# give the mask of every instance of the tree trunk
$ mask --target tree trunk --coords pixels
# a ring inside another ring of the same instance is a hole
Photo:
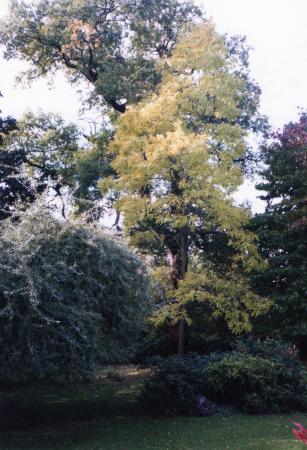
[[[184,347],[185,329],[185,321],[182,317],[180,320],[179,318],[178,329],[178,355],[183,357],[185,349]]]
[[[183,279],[187,271],[188,259],[187,249],[188,250],[187,240],[183,232],[178,236],[178,246],[169,250],[168,257],[170,262],[171,270],[171,279],[174,290],[178,289],[179,281]],[[178,327],[178,355],[183,356],[185,351],[184,347],[185,335],[185,318],[179,318]],[[179,310],[183,310],[180,307]]]

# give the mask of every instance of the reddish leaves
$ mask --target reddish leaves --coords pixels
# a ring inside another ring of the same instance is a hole
[[[294,423],[295,428],[292,431],[293,436],[298,440],[303,442],[303,443],[307,445],[307,429],[303,427],[304,426],[300,423]]]

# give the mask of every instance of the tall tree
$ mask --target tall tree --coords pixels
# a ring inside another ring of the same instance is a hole
[[[172,310],[173,320],[178,323],[178,351],[182,354],[184,350],[184,329],[187,318],[185,304],[191,300],[207,301],[216,305],[216,312],[223,315],[234,332],[246,331],[250,326],[249,315],[257,315],[265,309],[267,303],[251,292],[240,274],[251,269],[259,260],[252,235],[243,229],[250,217],[244,209],[235,206],[231,196],[242,181],[243,173],[238,164],[244,159],[247,148],[245,141],[246,133],[240,120],[249,112],[242,106],[251,86],[241,74],[237,55],[231,52],[223,37],[216,33],[212,23],[202,24],[187,32],[175,48],[171,57],[166,60],[164,76],[156,94],[136,106],[130,107],[119,120],[115,137],[109,149],[116,157],[112,165],[117,173],[116,179],[109,178],[101,182],[102,191],[112,190],[121,193],[117,206],[124,214],[125,225],[132,244],[150,253],[161,255],[168,266],[170,290],[168,308]],[[215,229],[224,231],[235,254],[232,260],[228,276],[224,278],[211,271],[192,263],[192,255],[196,260],[201,254],[197,247],[200,232],[210,234]],[[256,117],[258,97],[253,109]]]
[[[261,197],[267,202],[265,213],[256,216],[253,221],[253,226],[259,237],[259,250],[267,260],[269,265],[267,270],[256,277],[256,284],[260,292],[266,292],[274,298],[275,302],[270,314],[259,326],[262,333],[282,336],[287,339],[291,339],[299,345],[302,351],[307,348],[307,304],[306,295],[307,291],[306,276],[306,236],[307,220],[306,216],[307,174],[307,114],[303,113],[298,122],[292,122],[284,126],[283,130],[274,134],[272,142],[263,147],[262,152],[264,167],[262,173],[263,181],[258,185],[259,189],[267,193]]]
[[[118,112],[124,112],[127,105],[140,100],[149,91],[153,90],[160,80],[160,72],[156,64],[157,57],[161,58],[170,53],[183,26],[196,20],[202,13],[188,0],[52,0],[48,1],[42,0],[26,1],[12,0],[9,17],[1,23],[0,41],[6,48],[5,57],[10,58],[21,58],[31,63],[32,68],[28,73],[29,79],[44,75],[63,67],[73,83],[80,79],[85,79],[94,85],[93,97],[97,96]]]

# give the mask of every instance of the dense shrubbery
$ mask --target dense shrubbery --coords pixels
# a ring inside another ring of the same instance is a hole
[[[286,412],[298,410],[307,410],[307,372],[302,363],[297,359],[296,355],[290,352],[289,347],[270,341],[259,343],[247,340],[244,345],[243,340],[237,344],[237,349],[223,353],[214,353],[208,356],[191,355],[183,358],[175,357],[150,359],[149,364],[153,371],[153,377],[145,382],[142,394],[142,403],[153,411],[162,414],[201,414],[196,400],[203,395],[207,399],[220,405],[227,405],[240,411],[252,413],[269,413]]]
[[[305,409],[307,408],[307,404],[306,385],[304,385],[304,376],[302,366],[297,362],[285,366],[278,358],[272,359],[252,355],[247,353],[230,352],[218,356],[216,361],[210,361],[205,367],[203,371],[203,378],[202,389],[209,397],[215,401],[233,405],[243,412],[256,413],[274,413]]]
[[[204,363],[204,358],[200,356],[196,356],[192,355],[181,358],[176,356],[165,358],[160,357],[150,358],[147,362],[155,374],[150,378],[145,380],[141,396],[141,402],[146,409],[157,414],[166,415],[178,414],[189,415],[197,414],[197,397],[201,394],[200,385]]]
[[[76,223],[72,224],[60,222],[36,207],[21,215],[16,222],[4,221],[0,231],[0,377],[1,381],[17,382],[38,379],[51,379],[62,380],[90,376],[97,363],[130,361],[133,356],[148,305],[149,293],[149,284],[146,269],[138,257],[96,229]]]

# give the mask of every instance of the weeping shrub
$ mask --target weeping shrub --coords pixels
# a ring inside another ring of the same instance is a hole
[[[0,232],[0,380],[8,382],[16,382],[32,380],[64,380],[90,376],[98,364],[130,361],[137,347],[139,337],[150,302],[150,283],[145,266],[136,255],[95,228],[79,223],[64,223],[55,219],[46,211],[34,206],[15,221],[2,221]]]

